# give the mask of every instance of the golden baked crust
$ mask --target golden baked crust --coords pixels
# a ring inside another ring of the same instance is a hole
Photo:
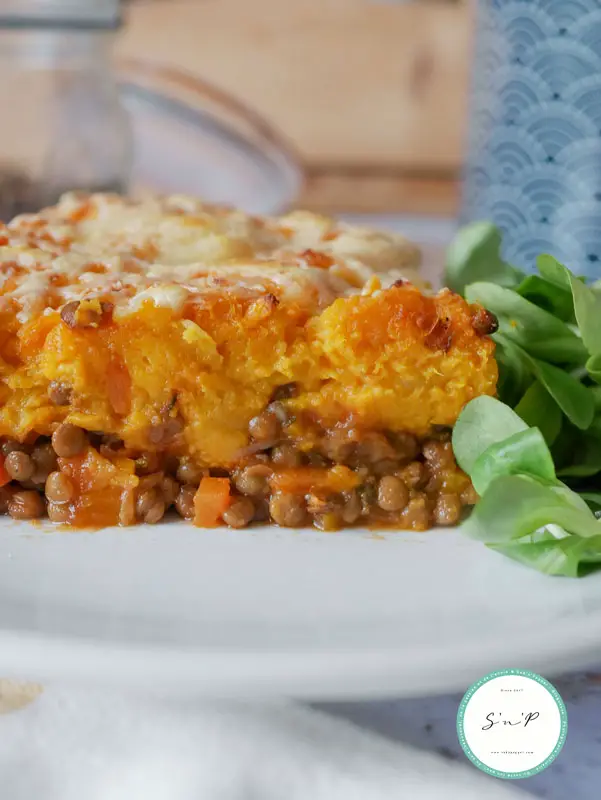
[[[152,456],[161,479],[175,474],[183,462],[200,477],[234,481],[239,470],[269,462],[265,479],[273,492],[283,492],[280,473],[291,468],[313,468],[311,485],[338,495],[359,489],[368,480],[362,472],[374,459],[361,456],[362,443],[378,435],[392,474],[406,466],[393,440],[401,433],[423,443],[439,426],[451,426],[466,403],[477,394],[494,394],[497,376],[493,344],[477,321],[481,312],[447,289],[432,297],[418,290],[418,250],[401,237],[350,228],[304,211],[277,218],[259,218],[181,197],[132,201],[110,195],[70,195],[38,215],[20,216],[0,231],[0,437],[29,451],[66,424],[91,433],[85,450],[59,459],[58,467],[75,487],[63,517],[74,524],[131,522],[144,471],[137,461]],[[294,448],[295,458],[278,467],[276,457],[283,447]],[[332,456],[332,440],[347,438],[346,454]],[[309,473],[294,478],[304,488]],[[369,480],[379,477],[369,466]]]
[[[243,295],[271,292],[296,300],[311,310],[324,306],[337,296],[361,286],[375,273],[388,273],[389,282],[401,277],[418,283],[419,250],[402,236],[347,226],[326,217],[298,211],[279,217],[257,217],[227,208],[213,206],[185,196],[153,197],[135,201],[109,194],[85,195],[73,193],[65,195],[57,205],[36,214],[18,216],[4,228],[0,223],[0,262],[4,279],[2,296],[18,305],[20,321],[70,301],[102,296],[127,311],[140,305],[144,298],[179,311],[186,300],[220,288]]]

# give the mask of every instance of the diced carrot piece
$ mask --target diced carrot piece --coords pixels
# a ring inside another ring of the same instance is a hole
[[[358,476],[345,466],[337,466],[329,469],[307,467],[303,468],[284,469],[274,474],[270,482],[273,490],[297,494],[320,490],[335,492],[347,491],[356,487],[360,482]]]
[[[103,473],[98,467],[96,462],[100,462],[101,457],[93,449],[89,448],[83,453],[67,458],[59,458],[58,463],[59,469],[72,479],[78,493],[84,493],[102,489],[109,485],[109,476]]]
[[[301,254],[301,259],[304,259],[309,266],[322,269],[327,269],[333,265],[336,261],[329,254],[319,251],[311,249],[306,249]]]
[[[135,473],[136,464],[134,459],[129,458],[120,456],[118,457],[114,457],[112,460],[113,465],[120,471],[125,473],[129,475],[134,475]]]
[[[131,378],[128,370],[125,364],[119,359],[113,359],[109,364],[107,372],[107,385],[109,402],[114,412],[121,416],[127,415],[131,409]]]
[[[117,463],[113,464],[92,448],[89,448],[82,454],[68,458],[58,458],[59,469],[69,476],[74,483],[78,492],[82,494],[93,492],[99,492],[110,487],[123,488],[138,486],[138,479],[133,473],[132,467],[133,463],[130,459],[117,459]]]
[[[215,527],[219,525],[222,515],[227,509],[231,503],[230,490],[230,483],[228,478],[205,477],[201,481],[194,498],[195,513],[194,524],[199,527]]]
[[[97,208],[90,200],[86,200],[76,209],[69,215],[69,220],[76,224],[86,219],[97,215]]]
[[[70,505],[70,524],[75,527],[86,528],[98,528],[120,524],[121,500],[121,490],[117,487],[110,486],[98,491],[93,491],[81,495]]]
[[[11,478],[4,466],[4,458],[0,455],[0,487],[8,484],[11,480]]]
[[[57,323],[58,315],[52,314],[38,316],[25,326],[19,336],[19,345],[20,353],[23,358],[28,358],[40,351],[43,347],[47,336]]]

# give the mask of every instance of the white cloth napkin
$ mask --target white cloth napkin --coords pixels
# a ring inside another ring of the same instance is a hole
[[[0,796],[5,800],[224,800],[401,800],[518,800],[527,796],[510,785],[483,775],[469,765],[448,762],[440,757],[390,742],[321,713],[286,702],[267,706],[173,702],[51,687],[25,707],[0,716]]]

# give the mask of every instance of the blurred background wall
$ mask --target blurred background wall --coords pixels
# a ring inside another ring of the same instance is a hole
[[[432,214],[452,214],[456,211],[458,183],[463,153],[473,8],[470,0],[416,0],[380,2],[371,0],[141,0],[129,4],[128,23],[119,40],[118,54],[170,64],[199,75],[239,97],[278,127],[301,153],[309,178],[300,204],[325,211],[410,212]]]

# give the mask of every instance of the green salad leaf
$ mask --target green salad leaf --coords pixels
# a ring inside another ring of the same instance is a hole
[[[550,483],[556,482],[555,468],[551,454],[540,431],[536,428],[530,428],[489,446],[477,459],[471,472],[472,483],[478,494],[483,495],[494,480],[504,475],[528,475]]]
[[[565,322],[571,323],[575,322],[573,297],[569,286],[565,287],[560,287],[548,281],[537,275],[528,275],[516,288],[517,293],[527,300]]]
[[[571,292],[571,284],[570,277],[571,273],[556,259],[551,254],[540,254],[537,259],[537,267],[540,274],[540,278],[558,288]]]
[[[555,401],[567,418],[571,422],[578,428],[585,430],[592,424],[594,413],[594,404],[593,399],[586,387],[569,373],[560,369],[556,366],[537,359],[531,359],[534,373],[541,384]]]
[[[601,386],[593,386],[590,388],[591,395],[592,395],[595,409],[596,413],[601,411]]]
[[[572,274],[569,275],[573,296],[575,316],[582,340],[590,356],[601,356],[601,298]]]
[[[593,355],[587,360],[586,365],[586,370],[588,374],[596,383],[601,384],[601,355]]]
[[[515,474],[498,477],[489,487],[464,525],[464,531],[472,537],[489,544],[502,544],[533,535],[547,525],[558,525],[569,534],[575,534],[580,538],[601,536],[601,523],[575,493],[563,486],[546,485],[528,476]]]
[[[449,261],[453,287],[461,289],[469,303],[479,303],[497,316],[500,329],[492,336],[497,345],[496,357],[499,368],[498,398],[478,397],[466,405],[455,424],[452,442],[457,462],[469,475],[480,499],[463,525],[464,532],[500,553],[546,574],[579,577],[601,568],[601,519],[601,281],[591,287],[550,255],[542,254],[537,261],[538,275],[525,276],[502,261],[500,233],[481,223],[462,233]]]
[[[562,425],[562,411],[552,396],[539,381],[535,380],[528,388],[515,407],[515,411],[522,420],[530,427],[538,427],[548,445],[552,445],[559,435]]]
[[[571,536],[559,539],[548,533],[547,538],[532,542],[520,541],[504,545],[491,545],[492,549],[538,571],[548,575],[556,575],[570,577],[582,577],[590,572],[601,568],[601,536],[592,537],[587,539]]]
[[[479,303],[498,317],[499,333],[521,347],[531,356],[559,364],[584,364],[588,354],[582,339],[564,322],[523,297],[511,289],[486,282],[477,282],[466,287],[465,298],[471,303]]]
[[[581,492],[580,497],[594,510],[601,509],[601,492]]]
[[[594,476],[601,472],[601,439],[586,437],[580,437],[573,440],[573,447],[578,449],[577,457],[573,463],[569,463],[557,469],[557,474],[562,478],[581,478]]]
[[[477,221],[463,227],[457,234],[447,251],[446,264],[446,284],[455,291],[462,293],[467,284],[484,279],[490,280],[500,285],[513,286],[521,281],[523,274],[505,262],[500,255],[502,238],[499,230],[491,222]]]
[[[523,351],[510,340],[500,334],[496,334],[495,339],[497,345],[495,355],[499,370],[499,377],[497,389],[499,398],[512,407],[518,403],[534,380],[530,363],[523,356]]]
[[[529,428],[520,417],[510,408],[494,398],[487,396],[481,396],[468,403],[459,416],[453,430],[452,440],[453,450],[458,464],[467,473],[471,475],[473,469],[478,459],[490,446],[501,442],[509,436],[525,431]]]

